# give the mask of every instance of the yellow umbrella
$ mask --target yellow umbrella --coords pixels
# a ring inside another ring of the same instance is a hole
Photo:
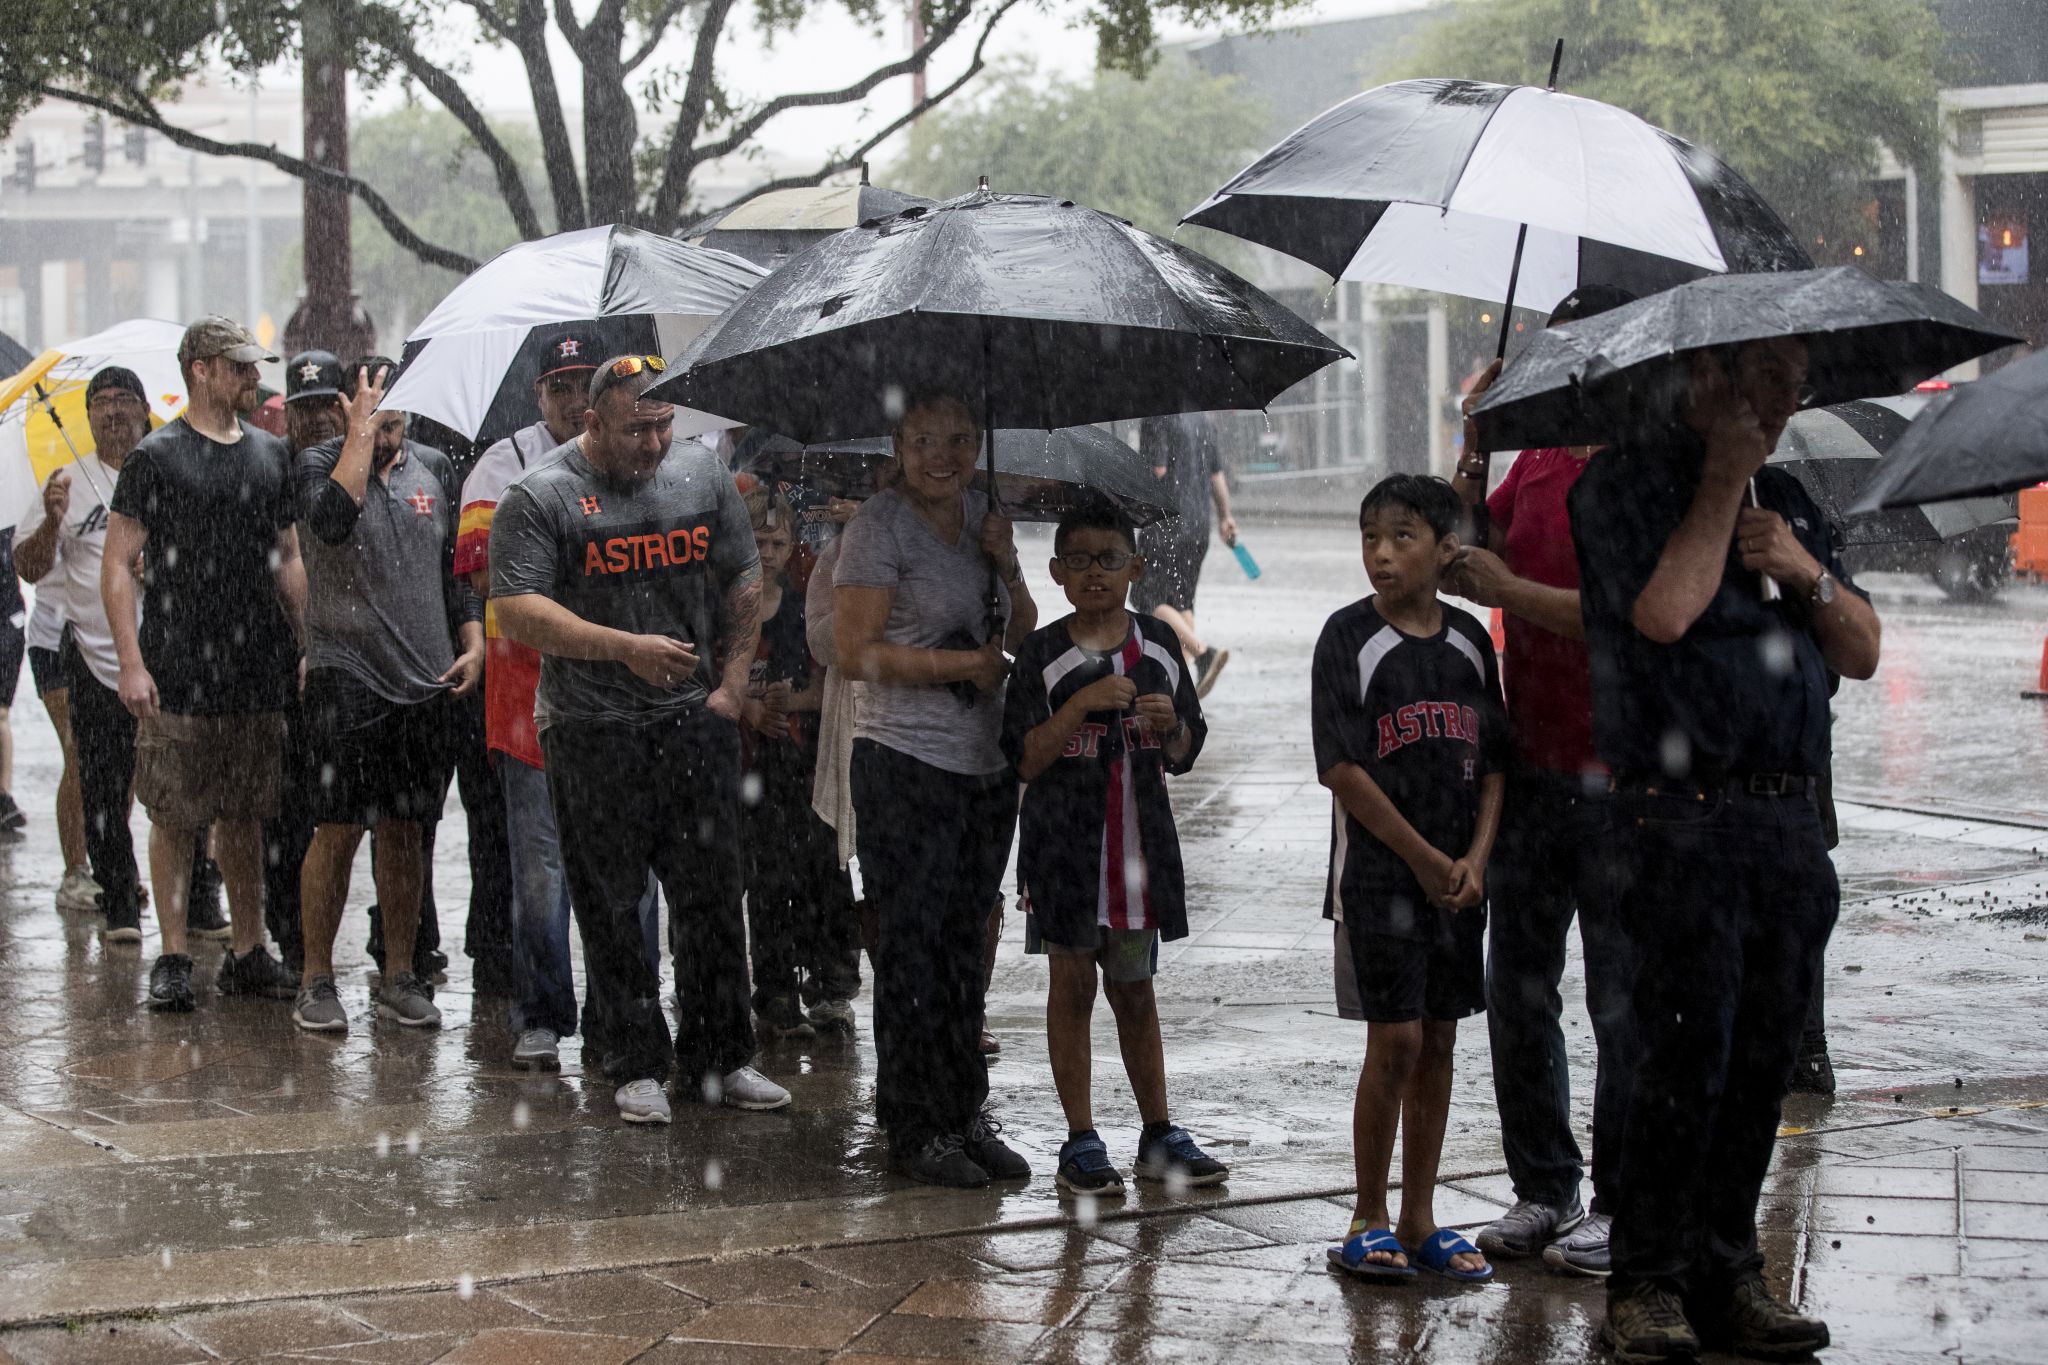
[[[108,365],[120,365],[137,373],[147,394],[152,427],[182,412],[186,397],[174,355],[184,330],[178,323],[139,318],[43,352],[20,372],[0,381],[0,505],[0,522],[11,526],[32,505],[51,473],[94,449],[84,405],[85,388],[92,375]]]

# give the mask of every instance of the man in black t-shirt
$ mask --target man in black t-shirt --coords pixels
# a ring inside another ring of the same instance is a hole
[[[1827,1326],[1778,1301],[1765,1286],[1754,1220],[1804,1019],[1840,899],[1814,796],[1829,755],[1831,675],[1867,679],[1878,665],[1879,621],[1834,557],[1825,520],[1794,478],[1764,462],[1807,391],[1807,347],[1793,338],[1684,356],[1690,388],[1665,427],[1625,439],[1595,458],[1568,496],[1590,665],[1595,749],[1614,776],[1606,842],[1638,964],[1631,1022],[1642,1051],[1624,1128],[1605,1337],[1622,1361],[1689,1358],[1704,1346],[1777,1359],[1798,1358],[1829,1344]]]
[[[302,631],[305,583],[294,526],[295,501],[283,442],[241,421],[257,404],[258,360],[273,359],[239,324],[209,316],[187,328],[177,356],[190,393],[185,413],[141,441],[126,460],[112,496],[101,587],[119,661],[119,699],[137,719],[135,790],[152,821],[149,857],[163,944],[148,986],[151,1009],[185,1011],[194,1006],[185,923],[193,840],[210,823],[231,906],[232,937],[216,981],[220,992],[290,1000],[298,982],[263,946],[260,822],[278,808],[282,738],[281,707],[293,683],[296,635]]]

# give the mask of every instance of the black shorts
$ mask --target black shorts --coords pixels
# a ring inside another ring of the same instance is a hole
[[[1479,1014],[1485,1009],[1484,915],[1475,909],[1456,913],[1448,930],[1423,941],[1362,932],[1352,936],[1343,921],[1334,925],[1335,973],[1340,1017],[1390,1024],[1420,1019],[1451,1021]]]
[[[1159,606],[1169,606],[1183,612],[1193,612],[1199,577],[1208,548],[1208,539],[1183,540],[1168,536],[1150,536],[1140,532],[1139,549],[1146,561],[1145,573],[1132,587],[1132,608],[1143,614],[1150,614]]]
[[[60,662],[59,650],[39,647],[27,647],[26,654],[33,684],[38,697],[54,691],[67,691],[70,684],[67,674]]]
[[[17,689],[25,652],[25,635],[19,628],[10,628],[5,621],[0,621],[0,708],[11,707]]]
[[[424,821],[439,815],[453,771],[453,740],[456,718],[446,695],[410,704],[393,703],[341,669],[319,668],[308,672],[303,702],[312,779],[309,807],[315,823],[371,827],[385,819]]]

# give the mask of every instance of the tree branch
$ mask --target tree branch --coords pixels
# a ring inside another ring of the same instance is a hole
[[[581,57],[586,27],[578,23],[574,15],[571,0],[554,0],[554,16],[557,25],[572,49]]]
[[[716,50],[724,24],[736,0],[709,0],[698,29],[690,71],[671,133],[662,175],[651,210],[651,222],[660,230],[677,216],[696,162],[691,154],[705,114],[713,81]]]
[[[530,240],[543,234],[519,165],[456,80],[448,72],[427,60],[415,47],[402,23],[390,22],[398,17],[366,5],[359,13],[365,19],[382,23],[376,40],[398,59],[402,67],[456,118],[493,167],[499,190],[522,238]]]
[[[377,190],[354,176],[323,167],[285,153],[268,144],[219,141],[170,124],[140,92],[129,91],[134,101],[129,103],[40,82],[32,87],[38,95],[78,104],[110,114],[123,121],[157,131],[178,146],[209,155],[263,161],[299,179],[345,189],[366,206],[398,245],[426,263],[467,274],[480,264],[468,255],[426,241],[406,223]]]
[[[838,90],[792,94],[774,98],[743,120],[725,137],[692,149],[688,155],[688,168],[728,155],[752,139],[768,121],[794,108],[835,106],[861,99],[882,83],[899,76],[915,74],[924,67],[933,53],[956,34],[972,10],[971,4],[964,4],[932,30],[924,43],[905,58],[874,70],[861,80]],[[998,7],[984,31],[983,42],[996,21],[1016,4],[1016,0],[1006,0]]]
[[[629,73],[636,70],[650,58],[671,24],[688,8],[692,0],[667,0],[666,4],[649,22],[647,36],[640,49],[625,61],[625,70]]]
[[[513,40],[527,72],[555,214],[556,232],[586,227],[586,210],[582,186],[547,44],[547,18],[544,0],[519,0],[519,17]]]
[[[468,6],[491,33],[501,40],[509,43],[514,41],[513,29],[503,20],[490,0],[464,0]]]
[[[1004,0],[982,29],[967,67],[958,78],[916,105],[859,146],[810,174],[781,178],[761,184],[704,217],[718,218],[753,199],[774,190],[815,187],[829,176],[850,170],[862,164],[876,147],[900,130],[956,93],[985,68],[985,47],[998,21],[1017,4],[1019,0]]]

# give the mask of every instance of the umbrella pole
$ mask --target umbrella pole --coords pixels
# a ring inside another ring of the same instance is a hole
[[[73,463],[87,479],[89,483],[93,482],[82,464],[82,455],[73,441],[55,407],[53,400],[40,381],[35,384],[35,392],[56,430],[71,453]],[[106,492],[98,489],[96,482],[94,488],[104,502],[108,500]]]
[[[1778,582],[1767,574],[1760,574],[1760,597],[1764,603],[1773,603],[1782,599],[1782,591]],[[1760,506],[1757,495],[1756,481],[1753,476],[1748,482],[1747,502],[1750,507]]]
[[[1511,271],[1504,303],[1495,359],[1504,359],[1511,326],[1511,319],[1526,242],[1527,224],[1523,223],[1519,227],[1511,265]],[[1555,42],[1545,90],[1554,92],[1561,63],[1564,40],[1560,37]]]
[[[993,414],[993,395],[989,361],[992,351],[992,343],[984,326],[984,427],[987,455],[987,506],[989,515],[1000,515],[1002,511],[997,484],[996,461],[996,433]],[[1000,639],[1006,625],[1001,608],[1000,575],[995,562],[990,558],[987,615],[990,638]]]

